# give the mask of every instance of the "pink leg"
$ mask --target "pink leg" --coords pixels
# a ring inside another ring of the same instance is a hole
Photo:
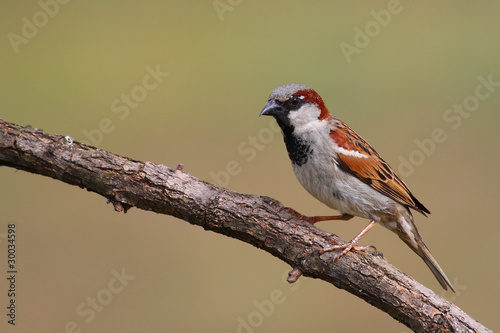
[[[330,220],[345,220],[345,221],[349,220],[354,217],[353,216],[348,214],[345,214],[333,216],[306,216],[299,213],[293,209],[286,206],[285,210],[291,213],[300,219],[309,223],[313,225],[318,222]]]

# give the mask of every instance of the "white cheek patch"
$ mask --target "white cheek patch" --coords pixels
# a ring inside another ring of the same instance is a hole
[[[323,121],[319,120],[320,113],[319,109],[311,105],[306,104],[297,110],[291,111],[288,116],[290,121],[290,124],[294,126],[296,131],[301,132],[308,130],[313,130],[318,129],[323,126]]]

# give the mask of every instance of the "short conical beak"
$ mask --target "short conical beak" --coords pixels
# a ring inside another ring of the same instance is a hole
[[[284,111],[285,111],[282,105],[281,105],[273,99],[271,99],[263,109],[260,114],[260,116],[264,115],[277,116],[283,115]]]

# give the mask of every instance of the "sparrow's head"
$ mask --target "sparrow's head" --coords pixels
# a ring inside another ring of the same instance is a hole
[[[273,116],[281,127],[286,126],[291,126],[295,128],[303,126],[313,121],[324,120],[329,121],[331,117],[321,97],[311,88],[307,86],[299,84],[289,84],[280,87],[274,90],[269,97],[267,104],[259,115],[268,115]]]

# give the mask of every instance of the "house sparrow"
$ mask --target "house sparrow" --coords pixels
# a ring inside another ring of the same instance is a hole
[[[294,213],[311,224],[326,220],[348,220],[355,216],[369,219],[371,223],[349,242],[325,248],[322,252],[341,250],[334,259],[337,259],[352,249],[366,251],[368,247],[356,246],[361,237],[378,223],[394,232],[417,254],[423,259],[444,289],[449,288],[454,291],[453,286],[425,244],[414,223],[410,208],[425,215],[430,214],[429,210],[415,198],[406,185],[393,170],[366,141],[347,125],[330,114],[319,94],[309,87],[299,84],[290,84],[279,87],[271,93],[267,104],[260,114],[274,117],[281,129],[294,172],[302,186],[314,197],[329,207],[339,211],[339,216],[323,216],[307,217],[298,213]]]

